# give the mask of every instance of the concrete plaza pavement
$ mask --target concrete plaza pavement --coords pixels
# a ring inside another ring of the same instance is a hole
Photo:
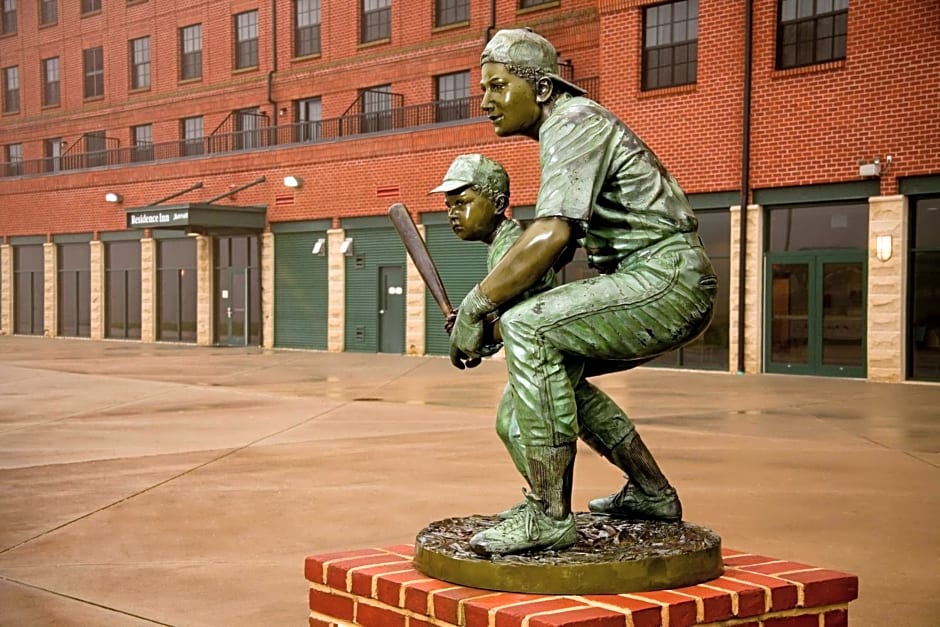
[[[224,348],[0,336],[0,625],[88,625],[273,626],[306,624],[307,602],[303,558],[312,553],[412,542],[417,531],[438,518],[496,511],[518,500],[522,484],[494,432],[494,408],[505,381],[505,364],[492,360],[471,371],[457,372],[445,358]],[[683,499],[686,519],[718,531],[726,547],[853,573],[860,577],[860,598],[849,607],[852,626],[940,626],[940,385],[893,385],[824,378],[691,372],[647,368],[598,378],[596,382],[626,408]],[[589,499],[619,489],[620,473],[582,445],[576,462],[574,505],[584,510]]]

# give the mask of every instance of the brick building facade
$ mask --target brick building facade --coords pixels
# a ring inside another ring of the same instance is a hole
[[[527,25],[551,39],[559,51],[564,73],[625,120],[649,144],[684,187],[702,222],[702,233],[725,287],[717,317],[704,339],[660,363],[736,371],[859,376],[877,380],[940,380],[940,125],[935,120],[940,103],[940,6],[930,0],[878,3],[847,0],[753,0],[742,3],[629,0],[436,0],[433,4],[408,0],[195,0],[190,2],[7,0],[0,22],[0,333],[343,350],[440,353],[446,345],[439,317],[384,215],[391,202],[403,202],[419,222],[456,302],[486,267],[478,246],[456,242],[442,217],[440,197],[427,195],[456,153],[481,152],[504,163],[511,176],[514,214],[531,218],[538,187],[537,145],[526,139],[497,140],[478,107],[479,54],[494,29]],[[580,261],[567,272],[569,280],[587,272]],[[296,176],[301,186],[285,187],[285,176]]]

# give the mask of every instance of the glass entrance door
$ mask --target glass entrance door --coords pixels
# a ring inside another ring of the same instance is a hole
[[[865,261],[863,253],[853,252],[825,252],[769,255],[767,261],[767,284],[765,361],[767,372],[838,376],[864,377],[866,369]]]

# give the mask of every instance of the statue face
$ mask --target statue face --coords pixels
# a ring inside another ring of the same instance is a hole
[[[484,63],[481,67],[481,84],[484,94],[481,106],[493,124],[497,136],[502,137],[517,135],[524,135],[534,139],[538,139],[538,129],[542,120],[542,108],[537,99],[535,91],[528,81],[509,72],[503,63]]]
[[[454,192],[446,193],[445,198],[451,227],[456,235],[461,239],[467,241],[483,241],[490,244],[501,217],[501,213],[487,196],[468,186]]]

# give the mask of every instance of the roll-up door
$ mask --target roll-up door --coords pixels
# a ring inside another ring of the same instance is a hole
[[[277,347],[327,350],[328,310],[328,255],[326,229],[292,232],[286,232],[272,228],[274,232],[275,264],[274,317],[275,335],[273,344]]]

